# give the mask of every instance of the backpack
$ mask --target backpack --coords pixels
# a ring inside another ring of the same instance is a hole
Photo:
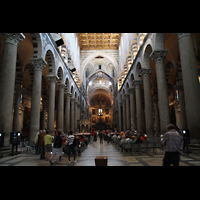
[[[62,138],[60,136],[56,136],[56,138],[54,144],[54,148],[61,148],[62,144]]]

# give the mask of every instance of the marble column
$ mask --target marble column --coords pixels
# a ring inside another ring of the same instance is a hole
[[[174,88],[179,91],[179,95],[180,107],[181,123],[181,129],[187,129],[187,121],[186,116],[185,103],[184,94],[183,85],[181,84],[179,84],[174,87]]]
[[[137,129],[136,114],[136,110],[135,95],[135,88],[129,88],[128,91],[130,95],[130,111],[131,127],[131,131],[133,131]]]
[[[47,63],[46,62],[46,61],[41,58],[32,58],[30,59],[33,66],[34,73],[33,78],[32,94],[31,99],[31,109],[30,124],[29,143],[29,145],[31,145],[35,142],[33,141],[36,134],[39,130],[40,128],[40,104],[41,92],[42,76],[42,72]]]
[[[4,146],[9,146],[10,144],[10,133],[12,130],[12,115],[13,103],[14,93],[15,79],[16,67],[17,49],[18,43],[24,39],[25,39],[25,36],[21,33],[3,33],[5,43],[4,44],[4,52],[2,61],[2,65],[0,73],[0,96],[1,94],[0,103],[0,131],[4,133]]]
[[[200,139],[200,125],[199,121],[200,117],[200,90],[198,78],[197,64],[195,56],[194,48],[191,35],[190,33],[177,33],[179,41],[180,58],[181,62],[182,73],[184,90],[185,104],[186,113],[187,121],[187,125],[190,132],[190,137],[194,139]]]
[[[126,131],[126,99],[122,99],[123,111],[123,131]]]
[[[145,115],[146,129],[146,133],[148,137],[153,137],[154,133],[154,129],[153,112],[153,108],[152,99],[150,83],[150,77],[152,70],[152,68],[148,69],[141,69],[140,74],[142,76],[143,76],[144,91],[145,109]]]
[[[70,117],[71,123],[70,130],[73,131],[73,134],[75,130],[74,127],[75,127],[74,124],[75,124],[74,121],[74,106],[75,98],[71,97],[73,98],[70,98],[71,106],[70,110],[71,108],[71,119]]]
[[[75,101],[74,104],[74,133],[76,133],[77,129],[77,113],[78,115],[77,110],[77,103],[79,102]]]
[[[80,132],[80,121],[81,111],[80,113],[81,107],[80,102],[78,102],[77,107],[77,131]],[[78,122],[79,122],[79,123],[78,124]]]
[[[134,83],[135,90],[136,96],[136,104],[137,120],[137,132],[138,134],[142,133],[143,129],[143,114],[142,103],[141,90],[142,80],[135,80]]]
[[[69,92],[65,92],[66,97],[65,102],[65,134],[66,132],[67,134],[70,129],[70,93]]]
[[[158,98],[156,97],[154,97],[153,100],[155,115],[155,135],[158,136],[160,135],[160,120],[159,116],[158,103]]]
[[[64,129],[63,125],[64,121],[64,91],[65,85],[63,84],[58,84],[59,90],[58,106],[58,124],[57,131],[60,131],[62,133],[63,131],[63,127]]]
[[[80,113],[81,107],[79,102],[78,101],[77,108],[77,114],[78,112],[77,116],[77,120],[80,120],[80,116],[81,114]]]
[[[155,61],[156,69],[157,82],[158,92],[159,107],[160,115],[160,122],[161,134],[163,134],[164,135],[167,130],[166,131],[166,127],[170,122],[170,118],[169,105],[167,87],[165,71],[164,60],[167,54],[168,50],[156,50],[149,56]]]
[[[129,94],[125,94],[124,96],[126,100],[126,130],[130,130],[130,101],[129,97],[130,95]]]
[[[120,99],[120,95],[118,92],[118,123],[119,121],[117,128],[118,128],[118,132],[122,130],[121,123],[122,119],[121,121],[121,110]]]
[[[15,86],[15,92],[16,90],[15,99],[15,106],[14,111],[13,126],[13,132],[21,131],[20,130],[19,128],[18,130],[19,118],[19,110],[21,95],[24,91],[24,88],[20,87],[20,85],[16,86],[18,87]]]
[[[121,102],[119,102],[119,106],[120,110],[119,108],[120,112],[120,119],[119,117],[120,120],[119,122],[120,126],[119,132],[120,130],[120,132],[123,131],[124,127],[122,117],[123,119],[123,103]]]
[[[58,77],[59,76],[53,75],[47,75],[48,79],[50,83],[49,91],[49,95],[48,110],[48,128],[47,128],[50,134],[52,135],[54,130],[54,120],[55,104],[55,85],[57,81]]]

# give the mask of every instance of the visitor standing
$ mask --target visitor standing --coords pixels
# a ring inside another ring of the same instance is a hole
[[[93,128],[91,132],[90,141],[91,144],[93,144],[94,138],[95,133],[94,135],[94,133],[95,129]]]
[[[68,163],[70,163],[70,159],[71,151],[73,154],[74,158],[74,162],[76,162],[75,156],[74,143],[75,138],[72,131],[70,131],[69,136],[67,138],[68,152]]]
[[[49,156],[49,161],[50,159],[50,158],[52,150],[52,143],[53,139],[51,135],[50,136],[48,131],[46,131],[46,135],[44,137],[45,153],[46,161],[48,160],[48,154]]]
[[[54,138],[53,152],[52,153],[51,157],[49,161],[52,165],[53,164],[52,161],[53,158],[56,153],[57,153],[57,163],[61,163],[59,161],[61,153],[62,139],[60,135],[61,135],[61,133],[59,130],[58,132]]]
[[[169,124],[166,128],[167,128],[167,132],[165,133],[162,141],[161,142],[161,143],[164,147],[165,155],[163,161],[163,166],[170,166],[172,163],[174,167],[175,166],[179,166],[179,162],[180,152],[181,140],[182,142],[180,135],[176,133],[175,126],[173,124]]]

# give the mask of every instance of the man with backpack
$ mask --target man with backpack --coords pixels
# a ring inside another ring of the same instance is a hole
[[[75,151],[74,147],[76,146],[76,140],[74,136],[72,131],[70,131],[70,133],[68,134],[70,134],[67,138],[68,152],[68,160],[69,158],[68,163],[70,163],[70,157],[72,151],[74,158],[74,162],[76,162],[75,157]]]
[[[61,133],[59,130],[54,139],[54,143],[53,150],[51,157],[49,161],[52,165],[53,164],[52,161],[53,158],[57,151],[57,163],[61,163],[59,161],[61,153],[62,139],[60,135],[61,135]]]

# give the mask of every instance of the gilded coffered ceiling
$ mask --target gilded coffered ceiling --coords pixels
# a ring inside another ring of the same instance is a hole
[[[86,50],[103,49],[118,49],[120,41],[121,35],[121,33],[77,33],[78,38],[81,51],[82,50]]]

